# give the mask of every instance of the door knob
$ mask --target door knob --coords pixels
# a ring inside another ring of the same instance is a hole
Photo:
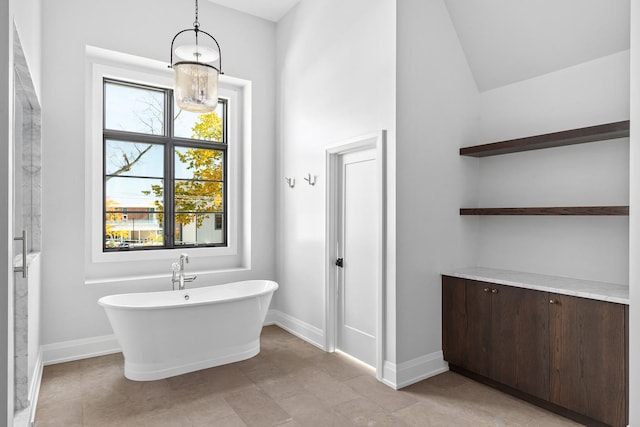
[[[491,288],[491,293],[496,294],[499,292],[498,289],[494,289],[496,288],[492,289]]]
[[[491,289],[487,287],[485,287],[484,289],[483,287],[483,292],[487,293],[491,291]]]

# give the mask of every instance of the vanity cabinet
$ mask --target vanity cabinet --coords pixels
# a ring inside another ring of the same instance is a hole
[[[443,353],[452,370],[465,374],[473,374],[476,379],[487,379],[490,385],[500,385],[503,390],[580,421],[596,420],[604,425],[625,426],[627,417],[627,379],[628,366],[626,328],[627,307],[623,305],[447,276],[442,277]]]

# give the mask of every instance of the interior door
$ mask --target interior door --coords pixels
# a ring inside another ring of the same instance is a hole
[[[340,155],[338,185],[339,193],[338,246],[339,265],[338,270],[337,348],[371,366],[376,366],[376,336],[378,265],[378,251],[379,239],[378,225],[379,217],[376,184],[376,151],[372,148]]]

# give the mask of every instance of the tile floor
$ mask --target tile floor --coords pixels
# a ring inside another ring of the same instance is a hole
[[[270,326],[263,329],[261,354],[246,361],[152,382],[136,382],[127,380],[123,375],[123,356],[116,354],[45,367],[36,415],[36,427],[120,426],[280,426],[284,427],[305,426],[421,426],[573,426],[577,424],[453,373],[448,372],[397,391],[376,381],[373,372],[354,363],[341,355],[326,353],[275,326]]]

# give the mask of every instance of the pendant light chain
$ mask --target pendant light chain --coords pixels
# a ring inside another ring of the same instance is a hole
[[[196,31],[197,32],[199,28],[198,11],[198,0],[195,0],[195,20],[193,24]]]

